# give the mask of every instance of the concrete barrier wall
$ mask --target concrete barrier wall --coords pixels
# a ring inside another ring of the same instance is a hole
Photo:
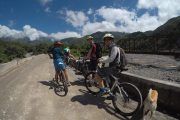
[[[158,106],[163,109],[163,110],[168,112],[171,113],[180,115],[180,84],[173,83],[166,81],[155,79],[148,78],[133,74],[126,72],[122,72],[121,78],[123,78],[120,80],[132,83],[137,86],[140,90],[144,98],[146,97],[148,92],[150,88],[156,89],[158,92]]]
[[[11,69],[15,68],[17,65],[17,60],[13,60],[13,61],[6,63],[0,64],[0,76],[4,74]]]
[[[25,62],[31,60],[32,58],[33,57],[30,57],[22,59],[17,59],[9,62],[7,63],[0,64],[0,76],[4,75],[5,74],[14,69]]]

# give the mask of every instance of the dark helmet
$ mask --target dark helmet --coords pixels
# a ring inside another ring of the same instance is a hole
[[[54,44],[54,46],[59,46],[63,45],[63,43],[59,41],[55,41]]]

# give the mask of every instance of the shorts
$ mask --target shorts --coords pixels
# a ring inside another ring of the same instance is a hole
[[[66,68],[66,67],[62,59],[54,59],[54,66],[56,71],[63,70]]]
[[[116,75],[118,72],[118,70],[114,67],[102,67],[104,68],[100,68],[97,72],[98,75],[102,78],[108,78],[112,73],[112,75]]]

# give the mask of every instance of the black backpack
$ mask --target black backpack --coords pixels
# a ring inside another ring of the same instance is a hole
[[[101,58],[102,56],[102,48],[100,44],[101,43],[95,43],[96,47],[96,52],[95,53],[97,58]]]

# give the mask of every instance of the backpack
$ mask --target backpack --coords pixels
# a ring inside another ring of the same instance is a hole
[[[96,58],[101,58],[102,56],[102,48],[100,44],[101,43],[94,43],[96,46],[96,50],[95,55],[96,53]]]
[[[120,47],[119,46],[120,54],[120,65],[123,69],[127,64],[127,60],[124,49]]]

